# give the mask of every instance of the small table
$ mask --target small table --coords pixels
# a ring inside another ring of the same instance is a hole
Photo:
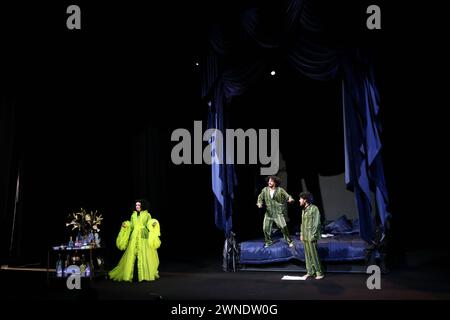
[[[104,247],[97,247],[93,245],[87,245],[70,247],[61,245],[63,246],[56,246],[52,247],[48,250],[47,265],[47,280],[49,280],[50,266],[52,253],[66,253],[69,255],[69,259],[72,260],[72,256],[77,253],[81,252],[81,254],[88,253],[88,257],[86,261],[88,262],[90,267],[90,271],[89,278],[92,279],[95,272],[96,272],[96,268],[94,262],[93,255],[94,257],[94,252],[96,253],[100,250],[104,249]],[[64,274],[60,277],[66,277],[70,274]],[[101,266],[99,264],[100,269],[103,267],[104,261]],[[62,268],[65,269],[64,263],[64,259]],[[71,262],[70,265],[74,265]],[[54,271],[57,272],[57,270]]]

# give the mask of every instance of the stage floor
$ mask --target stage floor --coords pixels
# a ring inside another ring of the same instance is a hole
[[[281,281],[283,275],[300,275],[292,272],[248,272],[226,273],[221,270],[221,257],[189,260],[185,259],[175,260],[162,260],[160,268],[161,279],[153,282],[135,283],[118,283],[102,278],[81,281],[82,290],[68,290],[65,286],[65,282],[60,280],[52,280],[49,285],[46,281],[46,272],[11,271],[1,270],[0,274],[2,297],[15,300],[29,299],[46,300],[50,299],[63,300],[171,300],[309,300],[313,299],[340,300],[344,299],[357,300],[383,300],[450,299],[450,278],[447,268],[450,256],[442,256],[429,259],[421,253],[410,254],[408,265],[381,276],[381,290],[369,290],[366,285],[368,274],[327,274],[324,280],[309,279],[305,281]]]

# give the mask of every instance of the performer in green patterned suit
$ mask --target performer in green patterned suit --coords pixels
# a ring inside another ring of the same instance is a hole
[[[315,279],[322,279],[324,275],[319,258],[317,247],[317,240],[319,240],[321,236],[320,219],[320,213],[318,208],[312,202],[312,194],[308,192],[301,192],[299,201],[302,208],[302,217],[300,239],[304,245],[305,258],[307,274],[303,276],[303,280],[311,276],[315,276]]]
[[[280,179],[275,176],[270,176],[268,179],[268,186],[264,188],[258,196],[257,205],[261,209],[264,203],[266,206],[266,210],[263,225],[263,229],[265,241],[264,248],[269,246],[274,243],[271,238],[271,232],[274,221],[278,227],[282,232],[290,248],[294,246],[293,242],[289,236],[287,225],[284,216],[287,215],[287,202],[291,203],[295,201],[283,188],[279,187]]]

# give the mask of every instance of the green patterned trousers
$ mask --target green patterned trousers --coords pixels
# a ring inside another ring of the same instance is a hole
[[[271,245],[273,242],[271,238],[271,236],[272,226],[274,222],[277,226],[282,232],[285,240],[289,243],[293,242],[292,241],[289,235],[289,231],[288,231],[286,222],[283,215],[281,214],[277,214],[273,217],[270,217],[266,214],[264,218],[263,227],[263,231],[266,245]]]
[[[305,260],[306,264],[307,274],[311,276],[319,276],[323,275],[323,272],[321,264],[319,258],[317,247],[317,241],[303,241],[304,246]]]

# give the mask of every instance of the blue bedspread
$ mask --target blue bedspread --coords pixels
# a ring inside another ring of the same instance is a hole
[[[264,243],[263,239],[246,241],[240,243],[240,264],[264,264],[278,262],[285,262],[296,259],[304,262],[304,250],[303,245],[298,239],[294,239],[295,246],[291,249],[283,238],[273,238],[277,241],[271,246],[264,248]],[[349,234],[347,235],[340,235],[329,238],[322,239],[318,241],[318,249],[320,258],[325,262],[356,261],[365,259],[366,251],[366,242],[360,238],[358,234]]]

